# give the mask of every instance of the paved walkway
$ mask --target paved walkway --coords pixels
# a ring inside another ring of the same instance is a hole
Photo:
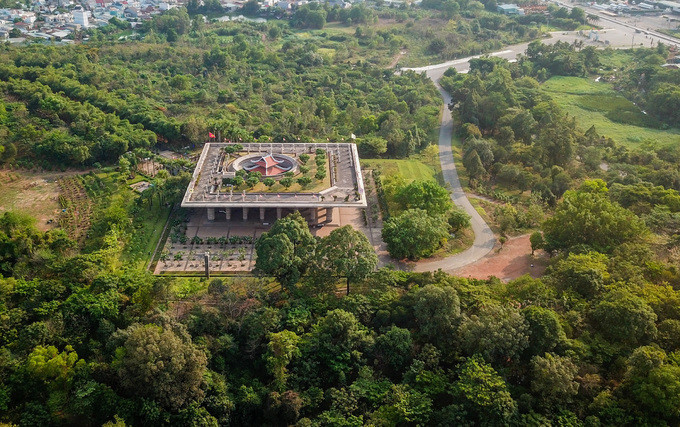
[[[439,138],[439,150],[441,167],[444,180],[449,184],[452,191],[451,197],[454,203],[471,216],[471,226],[474,232],[475,238],[472,246],[463,252],[437,261],[425,262],[419,262],[416,266],[415,271],[435,271],[439,269],[446,271],[451,271],[479,260],[492,250],[496,240],[492,231],[469,201],[462,187],[456,170],[452,148],[452,141],[453,123],[451,113],[448,106],[452,98],[441,87],[437,81],[433,79],[443,99],[445,107],[442,116]],[[432,78],[429,70],[426,74]]]

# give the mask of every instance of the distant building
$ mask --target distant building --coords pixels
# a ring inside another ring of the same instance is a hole
[[[664,9],[670,9],[670,12],[675,13],[680,13],[680,3],[672,1],[661,1],[655,4],[658,4],[656,5]]]
[[[76,10],[72,11],[73,19],[74,23],[79,25],[83,28],[85,28],[89,27],[89,25],[88,12],[84,10],[80,9],[82,10]]]
[[[508,15],[525,15],[524,10],[517,5],[515,4],[501,4],[499,5],[498,6],[498,11],[503,14]]]

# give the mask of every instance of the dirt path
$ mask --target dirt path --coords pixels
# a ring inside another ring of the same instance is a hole
[[[480,279],[486,279],[492,276],[497,277],[504,281],[513,280],[525,274],[528,274],[535,278],[543,275],[548,262],[548,257],[543,251],[537,251],[533,258],[531,255],[530,235],[528,234],[509,239],[501,250],[498,245],[490,254],[475,262],[453,271],[456,276]]]
[[[388,66],[388,68],[395,68],[398,62],[407,52],[408,51],[402,50],[404,51],[400,51],[399,54],[396,55]]]

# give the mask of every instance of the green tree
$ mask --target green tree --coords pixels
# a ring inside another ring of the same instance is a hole
[[[529,340],[527,351],[529,355],[537,356],[549,352],[553,351],[566,341],[566,336],[557,314],[552,309],[536,306],[530,306],[523,310],[522,314],[528,326]]]
[[[466,228],[470,226],[470,216],[466,212],[458,208],[454,208],[449,212],[447,221],[450,227],[449,231],[452,233],[456,233],[462,229]]]
[[[631,387],[634,398],[639,402],[641,409],[648,411],[657,415],[661,418],[673,423],[679,419],[680,415],[680,367],[671,365],[665,365],[653,369],[645,379],[637,382]]]
[[[312,276],[315,280],[330,284],[336,281],[338,277],[345,277],[347,281],[347,290],[349,294],[349,284],[363,279],[369,275],[378,266],[378,259],[374,249],[364,234],[353,229],[349,224],[334,230],[326,237],[320,240],[317,244]]]
[[[593,326],[608,340],[629,345],[643,344],[649,342],[655,335],[657,331],[655,323],[657,319],[656,314],[643,299],[624,289],[610,291],[593,309],[591,315]]]
[[[26,364],[27,371],[36,377],[48,383],[52,383],[55,388],[64,386],[73,379],[77,369],[83,369],[85,366],[85,361],[78,358],[78,356],[71,346],[66,346],[65,350],[60,353],[55,346],[37,346],[28,356]]]
[[[303,188],[309,185],[312,181],[312,179],[306,176],[303,176],[297,179],[297,183]]]
[[[585,298],[592,298],[603,292],[610,279],[610,275],[608,269],[608,258],[606,255],[594,252],[590,252],[586,254],[569,254],[567,258],[561,260],[551,266],[548,272],[549,278],[557,289],[564,291],[567,290],[572,290]]]
[[[509,307],[500,307],[493,304],[480,310],[479,314],[464,318],[459,329],[461,344],[466,353],[472,355],[476,353],[483,355],[486,360],[502,363],[518,359],[529,343],[528,328],[525,320],[517,309]]]
[[[349,379],[349,375],[363,364],[363,353],[371,347],[373,342],[367,330],[356,318],[352,313],[339,309],[331,310],[313,326],[311,332],[304,336],[301,346],[302,355],[299,359],[300,363],[300,376],[309,380],[323,378],[324,383],[331,385],[336,384],[343,384]]]
[[[531,361],[532,376],[531,385],[531,390],[541,399],[549,402],[560,403],[567,401],[578,393],[579,385],[575,380],[579,368],[572,362],[570,358],[556,355],[551,353],[547,353],[543,356],[535,356]]]
[[[544,246],[544,241],[542,233],[540,231],[536,231],[530,235],[531,253],[532,257],[534,254],[535,250],[540,249]]]
[[[408,329],[403,329],[394,325],[383,334],[378,336],[375,343],[374,352],[376,359],[379,360],[381,365],[384,366],[387,372],[393,375],[400,375],[412,361],[413,354],[413,341],[410,333]]]
[[[406,258],[415,259],[429,256],[446,242],[448,235],[448,225],[442,217],[430,217],[424,209],[408,209],[398,216],[392,217],[386,222],[382,231],[382,236],[387,245],[387,250],[393,258],[400,259]]]
[[[261,272],[274,275],[283,287],[290,287],[299,281],[301,275],[305,273],[312,262],[315,253],[316,243],[305,220],[298,211],[293,214],[278,220],[274,223],[269,232],[264,233],[256,242],[255,249],[257,254],[256,269]]]
[[[441,348],[446,349],[450,348],[450,337],[454,336],[461,315],[460,308],[460,301],[456,290],[450,286],[445,286],[427,285],[412,293],[414,317],[422,335],[430,342],[437,345]]]
[[[635,349],[629,357],[627,362],[628,370],[625,375],[630,378],[645,378],[654,369],[663,365],[667,358],[666,354],[662,349],[655,345],[647,345]]]
[[[260,10],[260,6],[257,0],[249,0],[243,5],[242,10],[243,14],[247,16],[255,16],[258,12]]]
[[[122,345],[117,348],[113,364],[122,388],[128,393],[137,397],[154,399],[164,407],[171,410],[177,410],[203,397],[202,388],[207,361],[205,354],[193,345],[188,336],[179,336],[171,330],[155,325],[144,325],[136,324],[120,331],[114,336],[114,341],[121,341]]]
[[[447,190],[433,181],[416,180],[398,189],[397,190],[394,197],[395,201],[403,210],[412,209],[422,209],[432,216],[445,214],[452,209],[453,205],[451,198]]]
[[[287,371],[287,367],[295,357],[300,355],[298,344],[300,340],[299,336],[293,332],[288,330],[284,330],[280,332],[270,334],[270,340],[268,344],[268,351],[265,358],[268,368],[274,377],[277,388],[281,389],[285,386],[286,380],[288,376]]]
[[[659,333],[658,342],[666,351],[671,352],[680,348],[680,320],[672,319],[667,319],[658,324],[658,330]]]
[[[461,369],[458,381],[453,385],[454,393],[461,396],[471,415],[474,415],[479,424],[488,425],[503,425],[508,424],[510,419],[516,411],[516,404],[512,398],[506,383],[491,366],[487,364],[479,357],[467,358]]]
[[[367,136],[362,138],[358,138],[356,141],[360,154],[364,157],[372,157],[379,156],[385,153],[387,150],[388,145],[386,139],[376,136]]]
[[[623,243],[639,240],[646,235],[647,230],[642,220],[629,211],[614,203],[610,202],[604,193],[593,193],[580,190],[566,192],[563,200],[557,207],[554,215],[543,224],[546,251],[565,250],[578,245],[587,245],[599,252],[609,253]]]
[[[487,172],[483,165],[477,150],[472,150],[464,156],[463,161],[464,166],[467,172],[471,182],[471,184],[484,177]]]
[[[433,404],[432,400],[425,395],[402,384],[393,385],[386,397],[387,402],[371,415],[370,425],[427,425],[432,409]]]
[[[293,179],[290,177],[285,177],[281,179],[280,179],[279,183],[285,187],[287,190],[293,183]]]

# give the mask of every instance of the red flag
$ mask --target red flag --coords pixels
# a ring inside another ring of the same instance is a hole
[[[209,132],[209,138],[215,138],[215,135],[211,132]]]

